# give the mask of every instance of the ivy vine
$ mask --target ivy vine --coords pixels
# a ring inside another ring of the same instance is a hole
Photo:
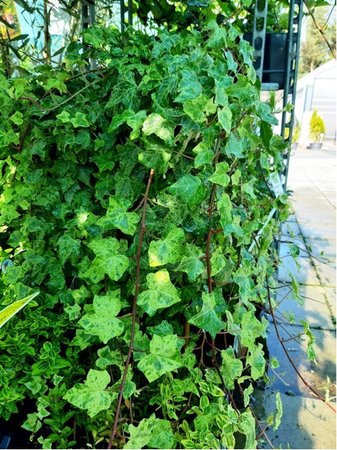
[[[220,27],[212,21],[203,30],[175,33],[161,31],[152,37],[133,30],[121,35],[117,30],[93,27],[84,33],[83,43],[70,44],[61,69],[40,66],[24,76],[8,80],[0,74],[0,171],[0,233],[1,257],[13,260],[1,277],[2,306],[40,290],[40,295],[0,330],[0,416],[7,420],[24,411],[23,429],[29,430],[36,445],[45,448],[102,447],[131,448],[256,448],[256,421],[249,404],[255,381],[263,379],[266,364],[263,344],[268,322],[259,314],[268,300],[267,282],[274,273],[276,261],[273,243],[278,223],[269,214],[275,207],[281,220],[289,214],[286,195],[274,196],[267,180],[281,169],[285,143],[271,131],[276,121],[268,104],[261,101],[249,46],[233,27]]]

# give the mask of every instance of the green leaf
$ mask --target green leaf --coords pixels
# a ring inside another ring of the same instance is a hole
[[[193,150],[193,152],[197,154],[194,161],[194,168],[198,168],[211,163],[214,157],[214,153],[205,142],[200,142]]]
[[[228,79],[224,78],[220,79],[222,80],[215,80],[215,96],[217,105],[224,106],[228,106],[228,96],[226,93],[226,89],[228,86],[230,82]]]
[[[140,131],[143,123],[146,117],[146,110],[140,110],[135,114],[127,119],[127,125],[131,127],[132,128],[132,132],[130,134],[130,139],[132,140],[137,139],[140,135]]]
[[[254,392],[254,388],[253,387],[251,383],[244,391],[244,407],[247,408],[250,402],[250,395]]]
[[[63,264],[69,259],[73,257],[78,257],[80,250],[81,244],[79,240],[78,239],[74,239],[70,236],[65,234],[65,235],[61,236],[57,242],[57,245],[59,249],[59,254],[61,263]]]
[[[225,162],[221,162],[217,164],[216,163],[215,172],[207,179],[213,183],[218,184],[224,187],[226,187],[229,183],[230,182],[230,178],[227,174],[227,173],[229,169],[229,165]]]
[[[214,276],[218,274],[222,270],[226,267],[227,263],[226,259],[223,254],[221,248],[217,248],[213,253],[211,257],[211,275]]]
[[[201,203],[204,199],[206,195],[206,189],[202,183],[199,177],[188,174],[178,179],[177,182],[170,186],[167,190],[171,193],[175,195],[183,202],[187,203],[188,206],[192,207]]]
[[[217,208],[220,214],[221,223],[222,227],[224,227],[232,222],[232,204],[229,196],[227,193],[223,193],[220,198],[217,204]]]
[[[149,259],[149,263],[150,267],[156,267],[164,265],[170,263],[175,263],[179,261],[183,253],[183,244],[185,237],[183,230],[179,228],[174,227],[167,235],[165,238],[157,241],[151,241],[148,252]]]
[[[240,319],[241,326],[240,339],[241,345],[248,348],[254,348],[255,340],[260,337],[265,337],[265,333],[268,326],[268,322],[265,318],[261,321],[255,317],[254,311],[246,311]]]
[[[232,52],[228,50],[225,51],[226,61],[228,66],[228,70],[235,72],[237,69],[238,65],[236,61],[234,60]]]
[[[0,312],[0,328],[6,323],[32,300],[38,295],[39,295],[39,292],[37,292],[24,298],[16,301],[3,309]]]
[[[135,234],[139,220],[140,219],[138,214],[133,212],[127,212],[128,204],[113,197],[109,197],[109,206],[107,212],[105,216],[98,220],[98,224],[106,231],[112,230],[116,228],[120,230],[124,233],[132,236]]]
[[[202,93],[202,87],[198,80],[198,76],[195,71],[189,70],[182,70],[182,79],[180,83],[178,88],[181,93],[176,97],[175,102],[183,103],[189,100],[195,99],[197,97]]]
[[[120,290],[118,289],[105,296],[94,296],[93,305],[94,312],[86,314],[80,319],[79,324],[87,333],[98,336],[101,341],[106,344],[111,338],[121,335],[124,329],[123,322],[115,317],[119,313],[121,309],[120,294]]]
[[[143,133],[147,136],[153,134],[157,135],[160,138],[166,142],[173,142],[173,129],[168,126],[168,121],[161,116],[161,115],[157,113],[153,113],[148,116],[144,122],[142,127]]]
[[[229,346],[229,348],[221,352],[222,362],[220,371],[222,375],[227,389],[234,389],[234,382],[241,376],[243,369],[243,365],[241,361],[235,356],[233,348]]]
[[[245,411],[239,415],[238,428],[240,432],[246,436],[246,439],[244,448],[247,449],[255,449],[257,444],[256,439],[256,431],[255,433],[256,425],[256,421],[251,412],[252,411]]]
[[[70,120],[74,128],[85,127],[89,127],[90,125],[90,124],[87,119],[85,114],[80,112],[76,112],[75,115],[75,117]]]
[[[44,85],[44,89],[47,91],[53,90],[54,89],[58,90],[61,94],[67,92],[67,88],[65,82],[68,77],[69,79],[69,77],[68,73],[64,72],[54,71],[51,75],[46,81]]]
[[[124,255],[119,253],[119,243],[117,239],[113,238],[108,238],[104,239],[98,238],[90,242],[89,247],[93,250],[96,255],[95,259],[91,263],[89,268],[85,272],[81,272],[80,276],[90,279],[94,284],[104,279],[105,275],[108,275],[113,281],[117,281],[123,276],[129,265],[129,259]]]
[[[108,128],[108,133],[112,133],[117,130],[120,126],[129,120],[133,120],[132,119],[135,115],[134,111],[130,110],[126,110],[119,114],[116,114],[112,119]]]
[[[229,107],[224,105],[222,109],[218,109],[218,117],[219,121],[226,133],[230,134],[231,130],[232,122],[232,113]]]
[[[206,96],[202,94],[198,97],[191,100],[188,100],[183,103],[183,109],[186,115],[188,115],[194,122],[201,123],[205,121],[207,116],[216,112],[216,106],[212,99],[210,99]]]
[[[258,344],[258,346],[256,346],[250,349],[248,353],[247,358],[246,360],[247,364],[251,366],[251,376],[253,380],[256,380],[264,376],[265,370],[265,362],[264,353],[262,349],[262,344]]]
[[[253,199],[255,199],[257,198],[255,192],[256,188],[255,187],[256,178],[254,177],[250,179],[249,182],[243,184],[242,187],[243,191],[247,194]]]
[[[182,364],[179,350],[181,346],[177,335],[160,336],[154,335],[150,343],[150,354],[141,358],[138,364],[138,369],[142,371],[150,383],[159,378],[164,374],[182,367]]]
[[[185,256],[181,260],[180,264],[174,271],[179,271],[187,273],[188,277],[191,281],[195,281],[199,275],[201,275],[204,271],[204,265],[200,258],[201,258],[203,254],[201,250],[193,244],[187,244],[186,249]]]
[[[216,300],[213,294],[203,293],[202,296],[203,303],[200,312],[193,316],[188,322],[210,333],[213,339],[214,339],[218,332],[219,332],[223,329],[225,325],[214,309],[216,305]]]
[[[148,289],[139,295],[137,303],[148,315],[153,316],[158,309],[166,308],[180,301],[179,295],[177,290],[171,282],[169,274],[167,270],[162,270],[155,273],[151,273],[147,275],[147,285]]]
[[[144,150],[138,152],[138,159],[140,163],[149,169],[154,169],[156,174],[163,174],[168,170],[169,162],[172,156],[167,150],[167,148],[156,144],[152,142],[146,142]]]
[[[20,111],[16,111],[13,115],[10,116],[10,120],[15,124],[19,126],[20,125],[22,125],[24,121],[23,120],[23,115]]]
[[[273,116],[270,105],[266,103],[258,102],[256,105],[256,111],[262,120],[270,124],[274,125],[278,125],[278,120]]]
[[[273,428],[275,432],[278,428],[279,428],[283,414],[283,407],[280,392],[277,392],[275,397],[276,403],[276,412],[275,414]]]
[[[56,118],[62,122],[63,123],[70,123],[71,121],[71,117],[69,112],[65,110],[62,111],[62,112],[57,115],[56,114]]]
[[[149,418],[142,419],[136,428],[134,425],[130,424],[128,430],[130,434],[129,442],[123,447],[126,449],[140,449],[144,447],[159,449],[167,449],[174,448],[175,439],[169,420],[159,419],[153,415]]]
[[[77,385],[70,389],[63,398],[75,406],[83,410],[86,410],[88,414],[91,418],[97,415],[101,411],[109,409],[114,398],[117,398],[117,394],[109,392],[105,390],[110,381],[110,374],[106,371],[101,371],[90,369],[86,381],[82,384]]]
[[[68,314],[69,318],[69,320],[75,320],[79,318],[81,314],[81,307],[76,303],[73,305],[67,305],[64,309],[64,311]]]
[[[97,351],[98,358],[95,363],[98,368],[101,369],[105,369],[108,367],[112,365],[116,365],[118,367],[122,368],[123,364],[123,360],[121,354],[118,350],[112,350],[108,347],[110,346],[105,346]]]
[[[240,158],[244,157],[242,141],[237,137],[235,133],[231,133],[228,139],[227,143],[225,147],[225,152],[227,155],[231,155],[235,157]]]
[[[240,184],[241,178],[241,171],[238,169],[236,169],[234,173],[231,177],[232,184],[235,186],[238,186]]]

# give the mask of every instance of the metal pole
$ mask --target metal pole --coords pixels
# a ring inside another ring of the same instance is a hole
[[[303,0],[292,0],[291,4],[292,10],[292,23],[289,16],[289,33],[291,30],[291,35],[289,35],[288,48],[288,57],[287,66],[286,83],[284,91],[283,106],[284,108],[288,102],[288,96],[291,95],[291,102],[293,106],[295,105],[298,74],[300,50],[300,43],[303,14]],[[284,175],[284,188],[286,188],[288,178],[291,147],[292,137],[295,118],[295,111],[294,107],[290,113],[290,119],[287,123],[287,115],[286,111],[283,111],[282,116],[282,137],[285,138],[285,130],[288,129],[288,133],[287,140],[289,144],[288,150],[286,156],[286,163]],[[295,5],[297,5],[297,10],[295,14]]]
[[[262,83],[262,79],[264,60],[265,43],[266,33],[267,14],[268,8],[268,0],[256,0],[255,3],[254,21],[253,28],[253,32],[252,45],[254,49],[255,67],[257,77]]]

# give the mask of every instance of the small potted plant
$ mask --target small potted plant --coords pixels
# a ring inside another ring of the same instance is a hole
[[[322,147],[322,143],[326,130],[324,119],[318,114],[317,110],[315,110],[312,115],[310,120],[309,127],[309,136],[312,141],[309,145],[310,150],[311,149],[319,149]]]

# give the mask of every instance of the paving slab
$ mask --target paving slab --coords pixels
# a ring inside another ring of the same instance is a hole
[[[318,239],[310,238],[306,238],[305,241],[309,248],[310,253],[315,257],[321,258],[321,257],[325,258],[330,261],[334,261],[336,257],[336,239],[330,239],[322,238]]]
[[[299,257],[295,259],[291,256],[284,256],[280,261],[280,265],[278,269],[278,279],[280,282],[284,282],[288,283],[292,281],[293,276],[300,284],[304,284],[316,286],[320,286],[320,281],[318,277],[312,262],[310,258],[303,257]],[[279,251],[285,252],[285,250],[281,250]],[[281,244],[281,249],[284,244]]]
[[[317,205],[320,200],[315,200],[315,202],[310,205],[304,205],[300,199],[297,207],[295,200],[292,198],[291,200],[293,207],[296,212],[296,217],[299,224],[303,223],[303,224],[312,222],[317,223],[331,224],[335,224],[335,208],[327,211],[327,207],[323,205],[315,206],[315,212],[311,209],[313,208],[313,204]]]
[[[322,286],[329,286],[331,287],[336,286],[336,263],[334,259],[334,262],[325,263],[315,259],[313,262]]]
[[[301,325],[301,321],[307,321],[312,328],[318,328],[335,331],[335,326],[334,319],[331,313],[331,306],[329,303],[324,289],[316,286],[301,286],[300,288],[301,302],[295,296],[291,285],[286,285],[277,289],[275,298],[277,305],[275,309],[276,316],[282,319],[288,319],[292,324]]]
[[[325,298],[330,311],[330,313],[333,319],[335,324],[336,324],[336,287],[330,287],[332,288],[326,287],[323,288]]]
[[[335,223],[315,223],[317,222],[303,223],[299,222],[301,233],[305,238],[335,239],[336,237],[336,227]]]
[[[309,385],[313,387],[323,398],[327,395],[331,398],[336,397],[336,348],[335,344],[336,340],[336,334],[335,330],[327,330],[311,329],[315,341],[316,361],[309,361],[307,355],[307,349],[308,337],[303,334],[304,330],[302,326],[292,325],[279,321],[278,329],[280,336],[283,341],[291,359],[294,364]],[[269,365],[267,373],[272,383],[272,389],[294,396],[303,396],[316,398],[313,392],[306,386],[305,386],[296,373],[277,338],[276,332],[272,324],[268,332],[267,343],[269,358],[276,358],[281,366],[273,370]]]
[[[274,448],[307,449],[336,449],[336,415],[326,404],[319,400],[310,398],[296,397],[291,397],[281,393],[281,399],[283,407],[283,415],[281,425],[277,431],[267,430],[267,435]],[[259,411],[259,418],[266,418],[271,414],[275,414],[275,394],[272,393],[264,398],[264,411]],[[266,440],[258,446],[260,448],[270,448],[270,445]],[[255,395],[259,400],[260,393],[255,390]],[[335,404],[330,403],[334,408]]]

